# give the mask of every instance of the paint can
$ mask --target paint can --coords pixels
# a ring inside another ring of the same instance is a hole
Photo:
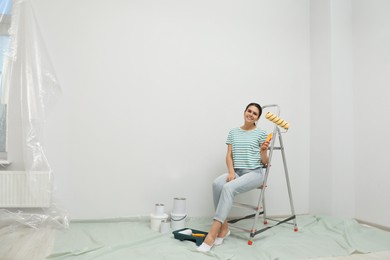
[[[173,231],[185,228],[186,224],[186,220],[187,214],[176,214],[172,212],[171,215],[171,228]]]
[[[163,216],[164,214],[164,204],[158,203],[156,205],[155,203],[155,208],[154,215],[157,216]]]
[[[161,222],[160,229],[160,233],[165,234],[169,232],[170,230],[170,222],[167,220],[162,220]]]
[[[162,221],[167,221],[168,217],[168,214],[164,214],[160,216],[157,216],[153,214],[151,214],[150,217],[150,226],[152,230],[156,231],[160,231],[160,228]]]
[[[176,197],[175,199],[174,197],[173,208],[172,212],[173,214],[182,215],[186,215],[186,198],[180,198]]]

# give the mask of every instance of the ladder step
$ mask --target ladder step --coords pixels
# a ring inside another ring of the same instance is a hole
[[[253,218],[256,214],[251,214],[240,218],[228,220],[229,225],[230,224],[233,224],[237,222],[245,219],[249,219]],[[261,215],[265,213],[262,211],[258,213],[260,214],[258,215]]]

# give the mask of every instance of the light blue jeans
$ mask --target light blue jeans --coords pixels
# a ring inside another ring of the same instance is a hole
[[[216,211],[214,216],[214,220],[224,223],[231,209],[233,202],[235,196],[241,193],[243,193],[251,190],[257,188],[263,184],[264,178],[264,168],[258,168],[253,170],[245,169],[235,169],[236,177],[233,181],[227,182],[228,173],[223,174],[215,179],[212,186],[213,192],[214,205]]]

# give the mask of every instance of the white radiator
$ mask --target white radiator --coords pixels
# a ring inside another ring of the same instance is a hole
[[[27,172],[23,171],[0,171],[0,208],[38,208],[36,207],[44,208],[50,206],[51,189],[50,172],[38,171],[31,171]]]

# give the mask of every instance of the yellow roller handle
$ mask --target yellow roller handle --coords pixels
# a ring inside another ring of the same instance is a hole
[[[265,116],[266,118],[267,119],[271,121],[281,127],[287,130],[289,127],[289,123],[288,123],[280,118],[276,116],[276,115],[270,112],[267,112]]]
[[[193,233],[192,236],[199,237],[204,237],[207,235],[200,233]]]
[[[266,138],[265,142],[270,141],[272,137],[272,133],[268,134],[267,138]]]

